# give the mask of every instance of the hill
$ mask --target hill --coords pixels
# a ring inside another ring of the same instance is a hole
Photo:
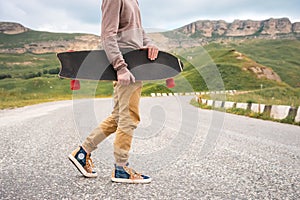
[[[184,48],[202,45],[206,45],[211,42],[215,41],[220,42],[235,40],[256,39],[300,39],[300,22],[291,23],[288,18],[284,18],[274,19],[272,18],[260,21],[248,20],[236,20],[231,23],[226,22],[222,20],[215,21],[213,20],[200,20],[189,24],[174,30],[161,33],[150,33],[151,38],[158,44],[160,48],[166,50],[184,47]],[[71,49],[76,50],[80,50],[97,49],[101,48],[101,40],[99,36],[90,34],[76,34],[54,33],[34,31],[17,23],[9,22],[0,22],[0,53],[55,53]]]
[[[287,18],[283,18],[275,19],[271,18],[269,19],[260,21],[248,20],[235,20],[231,23],[228,23],[222,20],[213,21],[207,20],[200,20],[187,25],[176,30],[187,34],[193,37],[209,37],[207,38],[215,37],[213,38],[222,37],[237,37],[254,36],[258,38],[281,38],[285,34],[292,36],[300,33],[300,22],[291,23],[291,21]]]
[[[260,21],[248,20],[235,20],[231,23],[228,23],[222,20],[213,21],[207,20],[202,20],[194,22],[175,30],[179,32],[194,38],[201,38],[205,41],[211,41],[223,39],[249,39],[295,39],[300,37],[300,22],[291,23],[291,21],[287,18],[283,18],[275,19],[271,18],[269,19]]]
[[[95,35],[89,34],[71,33],[73,34],[60,33],[56,33],[36,31],[30,29],[22,26],[21,24],[9,22],[0,22],[0,53],[13,54],[33,53],[36,54],[55,53],[72,49],[73,50],[87,50],[101,48],[100,41],[100,37]]]
[[[224,36],[212,37],[185,32],[186,28],[183,27],[175,30],[162,33],[151,33],[150,37],[158,44],[160,48],[174,53],[184,61],[185,69],[181,76],[176,77],[177,86],[173,89],[166,88],[164,82],[148,82],[144,84],[143,94],[147,95],[153,92],[186,92],[224,89],[229,90],[235,90],[254,91],[243,101],[254,101],[258,98],[265,99],[265,102],[299,105],[300,93],[300,63],[298,57],[300,50],[300,43],[297,31],[298,23],[293,23],[290,28],[295,32],[280,33],[276,32],[270,37],[265,35],[260,37],[244,36]],[[71,34],[42,32],[34,31],[17,23],[0,23],[0,94],[1,108],[19,106],[44,101],[69,98],[74,94],[69,89],[69,81],[58,79],[59,62],[56,58],[56,52],[65,51],[70,49],[79,50],[101,48],[99,36],[75,33]],[[96,96],[110,96],[112,92],[111,82],[101,82],[83,81],[81,95],[91,95],[96,87]],[[220,75],[221,82],[216,81],[214,73],[210,78],[205,73],[215,68]]]

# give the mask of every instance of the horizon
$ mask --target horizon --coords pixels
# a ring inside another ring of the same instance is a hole
[[[292,23],[296,22],[300,22],[300,5],[298,0],[279,0],[275,1],[271,0],[260,1],[246,0],[220,0],[216,3],[212,4],[211,0],[188,0],[184,1],[178,0],[166,0],[162,1],[156,0],[139,0],[142,19],[144,29],[169,30],[173,30],[199,20],[223,20],[231,24],[235,19],[244,20],[250,19],[253,20],[263,20],[271,18],[280,18],[285,17],[289,18]],[[7,21],[19,23],[34,30],[42,31],[71,33],[69,32],[100,34],[101,20],[101,0],[87,0],[83,2],[80,0],[67,0],[62,2],[57,0],[47,1],[49,0],[29,0],[25,1],[21,0],[0,1],[0,21]]]
[[[235,19],[231,21],[229,21],[222,19],[201,19],[194,21],[188,23],[181,26],[176,27],[172,29],[168,29],[152,28],[144,28],[147,33],[150,33],[163,32],[175,30],[177,29],[188,25],[199,21],[224,21],[229,24],[239,20],[240,21],[266,21],[272,19],[288,19],[292,24],[296,23],[300,23],[300,19],[299,21],[292,21],[290,18],[286,17],[268,17],[270,18],[260,20],[252,19]],[[99,35],[101,34],[97,34],[88,32],[68,32],[60,31],[42,30],[37,30],[26,25],[21,22],[13,21],[0,21],[0,23],[15,23],[20,24],[26,28],[27,28],[34,31],[48,32],[57,33],[71,33],[88,34]]]

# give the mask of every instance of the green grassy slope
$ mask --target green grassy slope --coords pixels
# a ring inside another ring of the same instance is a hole
[[[179,92],[183,91],[187,88],[192,88],[186,86],[186,82],[182,82],[181,79],[186,79],[193,87],[194,91],[203,91],[207,90],[207,80],[205,81],[202,76],[205,68],[210,68],[213,64],[221,75],[225,90],[244,90],[249,92],[245,94],[241,94],[233,96],[227,96],[228,100],[240,102],[262,102],[268,104],[280,104],[300,106],[300,89],[299,85],[300,77],[300,65],[298,59],[298,55],[300,55],[300,46],[298,40],[282,40],[278,41],[270,40],[254,40],[241,43],[230,43],[226,44],[218,43],[212,43],[204,47],[197,47],[183,50],[185,52],[179,55],[185,58],[192,57],[192,60],[184,60],[185,70],[179,78],[175,78],[178,86],[171,91]],[[250,66],[264,66],[273,69],[280,77],[282,82],[271,80],[264,78],[258,78],[253,72],[244,69]],[[210,78],[214,80],[210,82],[219,82],[217,75],[213,74]],[[236,51],[243,53],[243,59],[237,59]],[[151,88],[148,84],[147,91],[155,90],[157,86]],[[168,89],[163,90],[161,84],[160,91],[168,92]],[[208,52],[210,58],[205,55],[203,55]],[[284,65],[279,63],[285,63]]]
[[[75,39],[76,35],[77,36],[87,35],[86,34],[74,33],[70,34],[62,33],[56,33],[46,32],[36,31],[30,30],[30,31],[18,34],[11,35],[0,33],[0,40],[1,48],[15,48],[22,47],[26,44],[41,42],[55,41],[66,40],[66,41]]]
[[[299,58],[300,52],[300,40],[246,40],[243,42],[221,43],[212,43],[203,47],[198,47],[176,50],[176,54],[181,58],[185,65],[184,72],[175,78],[176,82],[176,87],[172,89],[166,88],[165,81],[147,82],[144,83],[143,94],[147,95],[154,92],[185,92],[215,90],[223,89],[228,90],[246,90],[251,92],[246,95],[240,96],[234,96],[244,101],[261,99],[267,102],[281,103],[299,105],[298,101],[300,97],[300,66]],[[69,87],[69,80],[62,80],[57,77],[59,66],[59,62],[54,54],[44,54],[40,55],[34,54],[27,53],[23,54],[0,54],[0,108],[20,106],[45,101],[59,99],[71,99],[73,94]],[[82,34],[73,34],[51,33],[32,31],[16,35],[8,35],[0,34],[1,47],[11,48],[38,41],[68,40]],[[96,94],[96,96],[108,96],[112,94],[112,84],[109,82],[95,82],[83,81],[81,92],[73,93],[78,96],[88,96],[92,94]],[[252,72],[242,69],[251,64],[252,65],[263,65],[271,68],[281,77],[282,82],[273,81],[263,78],[259,78]],[[244,54],[246,59],[237,59],[236,55],[233,49]],[[264,85],[261,91],[261,85]]]
[[[80,98],[106,97],[112,95],[113,90],[111,82],[103,82],[99,83],[94,81],[81,81],[81,90],[75,91],[70,90],[70,80],[66,79],[59,79],[57,76],[53,75],[51,76],[47,76],[37,77],[29,79],[13,79],[15,78],[0,80],[0,109],[18,107],[43,102],[59,100],[65,99]]]
[[[281,78],[286,83],[293,87],[300,87],[300,62],[299,58],[300,52],[300,40],[249,40],[251,41],[246,41],[242,43],[233,43],[228,45],[234,48],[238,51],[244,53],[252,59],[259,63],[272,68]]]
[[[186,91],[187,85],[183,83],[183,79],[190,84],[193,91],[218,90],[255,90],[260,89],[262,84],[264,88],[279,87],[288,87],[288,85],[283,82],[279,82],[263,78],[258,78],[256,74],[243,68],[249,66],[262,66],[246,56],[242,60],[237,58],[237,54],[230,48],[220,45],[218,47],[209,45],[204,48],[200,47],[196,47],[183,50],[185,51],[180,50],[178,55],[183,58],[191,58],[189,59],[182,59],[185,65],[184,72],[176,80],[178,86],[173,90],[176,92]]]
[[[59,63],[57,59],[55,54],[46,54],[38,55],[27,53],[25,54],[0,54],[0,78],[2,74],[3,75],[8,75],[12,77],[13,78],[22,78],[33,77],[29,75],[36,75],[37,73],[44,74],[53,74],[57,73],[59,67]]]

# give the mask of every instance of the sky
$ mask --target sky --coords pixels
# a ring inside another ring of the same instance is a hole
[[[170,30],[181,27],[192,22],[199,20],[223,20],[230,22],[236,19],[245,20],[249,19],[254,20],[263,20],[271,18],[278,18],[287,17],[293,22],[300,22],[300,0],[204,0],[139,0],[142,18],[143,27],[149,31],[163,31]],[[11,22],[18,22],[29,28],[36,30],[55,32],[70,32],[100,34],[101,16],[101,6],[102,0],[0,0],[0,21]]]

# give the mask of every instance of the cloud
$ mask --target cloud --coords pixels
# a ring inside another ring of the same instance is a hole
[[[144,23],[147,26],[154,26],[158,24],[161,27],[170,27],[175,28],[200,19],[208,19],[213,20],[222,19],[230,22],[236,19],[247,19],[262,20],[274,17],[288,17],[292,20],[300,20],[300,13],[299,15],[300,5],[298,0],[285,1],[281,0],[274,1],[274,0],[255,1],[251,0],[221,0],[213,2],[210,0],[187,0],[183,1],[179,0],[164,0],[159,2],[159,5],[153,3],[153,0],[142,0],[140,4],[141,6],[143,16],[146,15]],[[152,22],[148,21],[152,19]]]
[[[300,8],[299,0],[266,0],[262,1],[254,0],[221,0],[217,1],[205,0],[139,0],[143,21],[144,28],[153,28],[166,30],[177,28],[197,20],[206,19],[213,20],[222,19],[228,22],[238,19],[246,19],[261,20],[270,18],[289,17],[293,22],[300,21],[300,16],[299,12]],[[30,28],[40,30],[60,32],[84,32],[98,34],[100,33],[101,17],[101,0],[62,0],[10,0],[0,2],[0,21],[12,21],[21,23]]]
[[[53,0],[50,1],[46,0],[12,0],[8,1],[1,1],[0,6],[0,21],[9,21],[18,22],[30,28],[37,30],[51,31],[58,32],[89,32],[99,34],[100,30],[101,21],[100,10],[101,2],[93,0],[85,0],[84,2],[79,0],[72,0],[74,1],[66,0],[67,1]]]

